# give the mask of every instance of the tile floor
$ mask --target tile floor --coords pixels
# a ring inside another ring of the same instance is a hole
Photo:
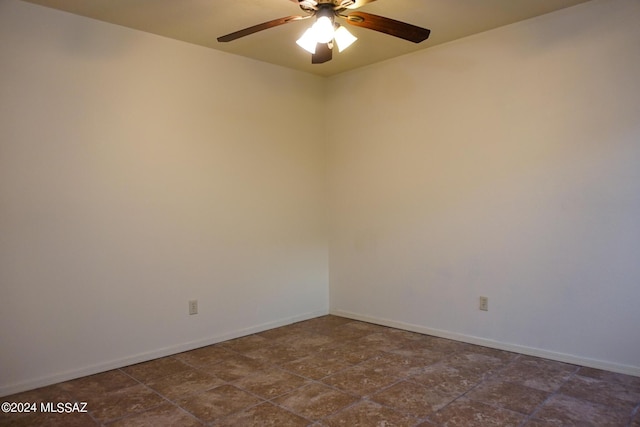
[[[358,426],[528,426],[617,426],[640,427],[640,378],[521,355],[332,316],[325,316],[199,349],[6,397],[2,401],[27,402],[87,402],[88,413],[52,414],[0,414],[0,425],[5,426],[269,426],[353,427]]]

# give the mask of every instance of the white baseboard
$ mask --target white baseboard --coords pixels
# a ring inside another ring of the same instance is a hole
[[[6,396],[41,387],[107,371],[183,352],[252,334],[328,314],[328,310],[320,310],[277,320],[215,336],[150,351],[110,361],[98,363],[80,368],[28,380],[18,383],[0,386],[0,397]]]
[[[340,310],[330,310],[330,314],[380,325],[454,340],[512,352],[588,367],[640,377],[640,366],[624,365],[567,354],[541,349],[514,344],[501,342],[479,337],[462,334],[443,330],[435,329],[413,324]]]

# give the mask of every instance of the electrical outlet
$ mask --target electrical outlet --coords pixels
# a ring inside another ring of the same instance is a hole
[[[479,301],[479,310],[486,311],[488,311],[488,297],[482,296],[480,296]]]
[[[190,300],[189,303],[189,315],[194,315],[198,313],[198,304],[197,300]]]

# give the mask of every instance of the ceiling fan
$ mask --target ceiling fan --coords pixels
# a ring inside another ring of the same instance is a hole
[[[430,34],[430,30],[407,23],[376,15],[358,11],[346,14],[349,9],[355,9],[377,0],[290,0],[298,5],[308,15],[300,16],[289,16],[269,21],[234,32],[217,38],[217,42],[228,42],[271,28],[292,22],[316,17],[314,25],[306,31],[296,43],[312,54],[312,63],[317,64],[324,63],[332,59],[334,40],[340,52],[357,40],[347,29],[336,22],[336,17],[344,19],[348,24],[373,30],[416,43],[420,43],[428,38]]]

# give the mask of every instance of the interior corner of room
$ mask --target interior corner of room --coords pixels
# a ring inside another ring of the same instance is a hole
[[[202,346],[329,313],[478,344],[640,376],[640,120],[640,3],[634,0],[597,0],[327,78],[289,69],[14,0],[0,0],[0,360],[1,396]]]

